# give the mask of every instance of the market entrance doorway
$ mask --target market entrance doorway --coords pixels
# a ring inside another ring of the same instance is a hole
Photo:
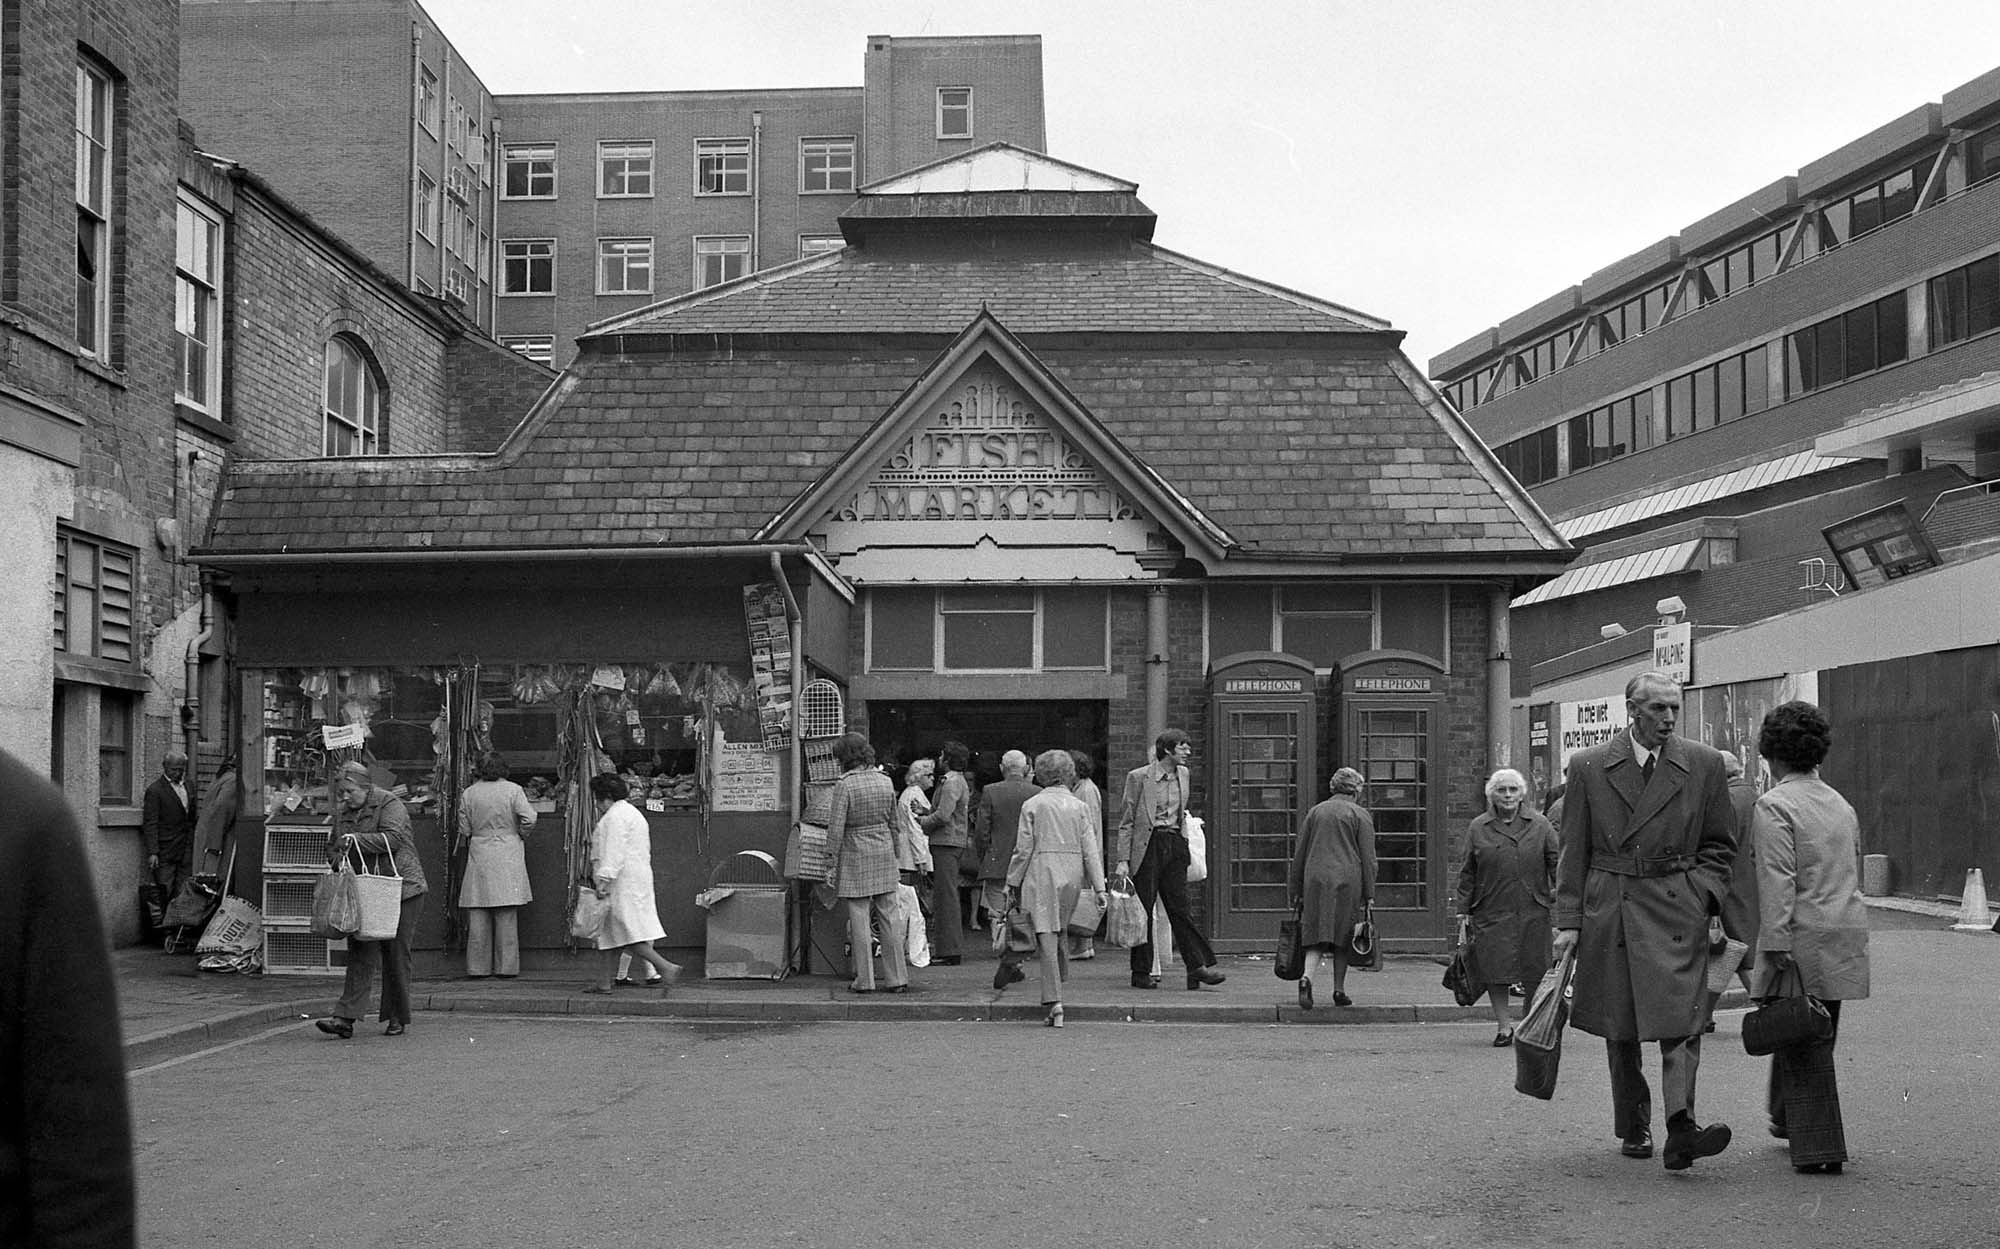
[[[1053,748],[1083,751],[1091,757],[1098,786],[1109,802],[1116,801],[1105,782],[1109,714],[1107,702],[1086,700],[1038,701],[870,701],[867,710],[870,740],[899,789],[908,763],[918,758],[935,758],[945,740],[963,741],[973,752],[971,771],[976,788],[1000,779],[1000,759],[1006,751],[1017,748],[1032,759],[1040,751]]]

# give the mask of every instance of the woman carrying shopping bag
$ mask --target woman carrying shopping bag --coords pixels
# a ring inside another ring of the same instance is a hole
[[[382,940],[349,939],[343,991],[332,1016],[315,1021],[319,1031],[346,1040],[353,1036],[353,1025],[364,1013],[379,964],[382,982],[377,1014],[387,1036],[402,1036],[411,1021],[410,986],[410,949],[427,885],[404,803],[374,783],[368,765],[353,761],[343,765],[335,785],[335,808],[326,852],[330,867],[357,856],[367,876],[401,876],[401,905],[394,934]]]

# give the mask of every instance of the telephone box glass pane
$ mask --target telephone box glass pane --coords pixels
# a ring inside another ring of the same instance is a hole
[[[1234,817],[1228,865],[1229,909],[1283,911],[1286,901],[1286,883],[1295,842],[1300,798],[1295,781],[1299,747],[1299,716],[1292,712],[1247,711],[1228,713],[1225,743],[1224,806]]]
[[[1430,803],[1427,772],[1430,753],[1430,712],[1420,709],[1363,709],[1357,714],[1359,767],[1368,783],[1363,798],[1377,829],[1378,887],[1374,904],[1381,910],[1425,909],[1429,908],[1428,877],[1431,831],[1428,826]]]

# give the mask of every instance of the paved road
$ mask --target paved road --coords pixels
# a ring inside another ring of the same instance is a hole
[[[1956,1249],[2000,1243],[1992,1189],[1992,1060],[2000,942],[1916,931],[1876,934],[1877,997],[1844,1017],[1840,1072],[1855,1161],[1844,1178],[1797,1177],[1761,1127],[1763,1064],[1741,1054],[1737,1016],[1725,1016],[1703,1065],[1702,1116],[1736,1123],[1738,1146],[1680,1176],[1616,1155],[1599,1043],[1574,1032],[1557,1100],[1540,1104],[1511,1092],[1512,1055],[1487,1048],[1490,1024],[1323,1027],[1078,1023],[1058,1032],[1023,1023],[716,1024],[430,1015],[400,1041],[368,1032],[343,1045],[300,1025],[133,1073],[147,1249],[195,1246],[875,1246],[1405,1246],[1920,1246]]]

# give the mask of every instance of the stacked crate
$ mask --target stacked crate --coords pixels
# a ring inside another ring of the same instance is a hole
[[[325,859],[328,830],[325,825],[296,825],[273,823],[266,826],[263,872],[264,966],[266,974],[341,974],[345,967],[348,946],[344,939],[329,940],[313,935],[309,929],[313,893],[318,880],[329,872]]]

